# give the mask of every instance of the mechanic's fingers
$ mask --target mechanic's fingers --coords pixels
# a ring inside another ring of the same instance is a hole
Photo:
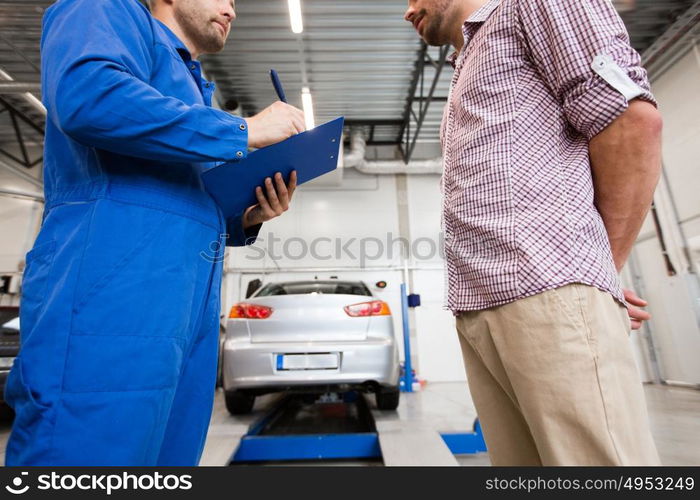
[[[289,130],[291,134],[300,133],[305,131],[305,121],[303,112],[297,108],[293,106],[287,104],[283,104],[285,107],[286,117],[289,121]]]
[[[257,200],[260,207],[264,213],[268,210],[270,209],[269,204],[265,196],[264,195],[263,190],[262,188],[258,186],[255,191]]]
[[[272,179],[268,177],[265,181],[266,191],[267,198],[270,206],[276,215],[281,214],[282,210]]]
[[[259,203],[252,206],[247,209],[245,214],[247,217],[251,225],[255,225],[261,223],[261,209]]]
[[[304,116],[304,112],[301,109],[291,105],[288,105],[287,108],[291,114],[303,120]]]
[[[289,200],[291,201],[294,192],[297,186],[297,174],[296,170],[295,170],[291,172],[288,186],[289,196]]]
[[[277,215],[274,209],[270,206],[270,202],[265,195],[265,191],[263,188],[259,188],[260,190],[260,195],[266,201],[258,203],[260,206],[260,210],[262,213],[262,218],[265,222],[278,216]]]
[[[289,206],[289,195],[287,187],[285,184],[282,174],[278,172],[275,176],[275,180],[277,195],[279,199],[282,209],[286,211]]]
[[[306,130],[304,118],[302,117],[300,118],[296,116],[292,118],[292,123],[293,123],[297,133],[300,133],[305,131]]]

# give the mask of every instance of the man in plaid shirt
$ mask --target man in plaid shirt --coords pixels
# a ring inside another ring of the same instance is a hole
[[[456,50],[450,61],[455,69],[442,126],[444,173],[441,181],[447,274],[447,306],[455,315],[470,387],[493,465],[651,465],[660,463],[649,427],[642,386],[628,340],[630,328],[637,328],[650,316],[639,308],[647,304],[632,292],[621,289],[619,277],[650,206],[661,168],[661,120],[638,54],[630,46],[626,29],[609,0],[409,0],[405,17],[429,45],[452,44]]]

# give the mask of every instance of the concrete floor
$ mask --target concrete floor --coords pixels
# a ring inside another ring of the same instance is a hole
[[[401,403],[397,412],[385,412],[373,411],[386,463],[405,465],[489,465],[487,453],[453,458],[440,447],[438,432],[450,431],[461,432],[470,431],[476,414],[465,383],[431,383],[420,392],[402,395]],[[700,465],[700,391],[689,389],[661,386],[647,386],[645,390],[652,423],[652,427],[663,465]],[[262,415],[268,407],[276,401],[278,396],[270,395],[258,399],[253,413],[244,417],[232,417],[225,410],[222,391],[217,391],[214,410],[201,465],[224,465],[232,455],[241,436],[245,434],[250,424]],[[335,461],[331,462],[311,462],[320,465],[339,465],[382,466],[381,461]],[[0,439],[1,459],[4,464],[4,451],[11,424],[7,422],[0,422]],[[368,399],[373,406],[373,397]]]

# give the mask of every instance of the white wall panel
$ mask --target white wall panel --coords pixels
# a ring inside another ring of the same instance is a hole
[[[271,255],[280,268],[326,267],[333,268],[355,267],[400,266],[402,262],[397,246],[392,256],[388,254],[386,241],[389,237],[398,238],[398,214],[395,181],[394,176],[363,176],[346,173],[342,189],[307,189],[303,186],[295,193],[291,209],[281,217],[264,224],[254,248],[237,248],[231,250],[227,262],[230,270],[267,268],[277,269]],[[361,256],[363,244],[367,258],[363,260]],[[313,243],[316,255],[310,252]],[[273,237],[279,241],[271,246]]]
[[[661,251],[660,243],[650,217],[646,221],[635,250],[638,261],[638,271],[653,318],[649,325],[659,363],[662,379],[691,383],[700,383],[700,365],[697,361],[700,350],[700,318],[695,314],[694,301],[700,299],[691,285],[697,277],[689,273],[689,264],[684,249],[683,232],[691,244],[700,237],[700,127],[700,60],[697,47],[684,56],[672,67],[653,81],[653,91],[664,119],[663,154],[665,177],[661,180],[655,199],[667,249],[678,276],[668,276]],[[641,350],[650,348],[646,343]]]
[[[460,381],[465,380],[465,372],[454,318],[451,312],[444,310],[443,305],[443,299],[444,291],[442,270],[414,271],[414,290],[421,295],[422,305],[415,310],[415,325],[416,329],[418,365],[420,369],[419,375],[430,382],[447,381]]]
[[[644,279],[646,298],[649,302],[649,310],[653,316],[650,325],[656,346],[663,377],[668,380],[700,384],[700,364],[697,359],[700,352],[700,336],[684,276],[669,277],[666,273],[657,239],[652,239],[636,245],[635,252]]]
[[[653,91],[659,103],[659,108],[664,118],[663,156],[671,190],[675,196],[681,221],[700,217],[700,63],[697,50],[691,51],[670,69],[654,82]]]
[[[5,273],[18,271],[18,265],[24,258],[27,251],[31,248],[37,229],[36,222],[44,206],[36,201],[2,196],[0,200],[0,234],[2,234],[2,242],[0,246],[0,272]]]
[[[461,381],[466,379],[453,314],[444,309],[445,287],[444,262],[439,251],[427,259],[429,245],[425,243],[413,246],[418,250],[411,261],[415,269],[412,273],[413,292],[420,294],[422,305],[416,309],[413,316],[415,325],[418,363],[421,377],[429,381]],[[408,200],[411,237],[414,242],[422,241],[432,241],[439,249],[441,228],[441,199],[439,183],[439,176],[409,176],[408,181]]]

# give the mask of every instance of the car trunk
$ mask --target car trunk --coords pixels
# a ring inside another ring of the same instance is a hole
[[[247,320],[251,341],[255,343],[276,342],[296,342],[325,341],[330,342],[359,341],[366,340],[370,317],[349,317],[344,310],[345,306],[373,300],[368,296],[328,294],[306,294],[304,295],[279,295],[248,299],[248,303],[267,306],[273,308],[273,313],[268,319],[256,320]]]

